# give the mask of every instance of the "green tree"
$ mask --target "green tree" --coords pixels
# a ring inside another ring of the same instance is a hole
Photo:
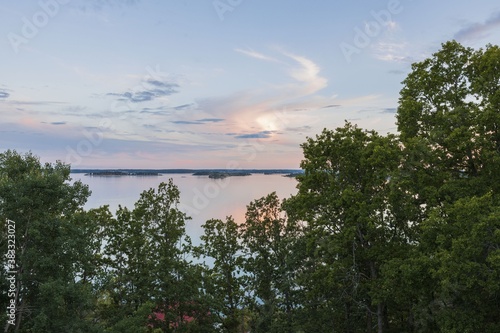
[[[201,237],[202,243],[197,249],[199,256],[208,259],[212,259],[213,263],[206,267],[204,281],[205,288],[213,315],[217,317],[217,322],[221,324],[223,332],[237,333],[242,331],[242,327],[244,323],[245,314],[243,310],[243,282],[244,278],[242,270],[243,261],[242,252],[242,248],[239,237],[238,226],[232,217],[227,217],[225,221],[214,219],[209,220],[203,225],[204,233]]]
[[[500,117],[498,110],[500,103],[500,88],[499,84],[500,52],[497,46],[488,46],[486,51],[467,48],[454,41],[443,44],[442,49],[426,60],[412,65],[412,71],[403,83],[397,117],[398,129],[401,133],[401,140],[406,149],[404,167],[410,180],[408,189],[418,195],[419,203],[425,203],[427,210],[445,201],[452,202],[457,199],[466,196],[486,194],[491,188],[498,192],[500,159]]]
[[[416,300],[413,307],[413,320],[416,331],[464,332],[481,331],[492,332],[498,330],[499,317],[491,313],[498,313],[498,298],[495,291],[498,285],[492,278],[499,273],[495,258],[498,241],[494,236],[498,231],[497,215],[500,169],[500,114],[498,110],[500,99],[500,51],[497,45],[475,51],[452,41],[443,44],[441,49],[431,57],[412,66],[412,71],[404,82],[397,117],[402,143],[405,148],[400,172],[396,182],[409,196],[405,206],[414,206],[412,221],[417,230],[414,247],[407,260],[401,263],[399,269],[406,278],[393,280]],[[485,300],[480,305],[478,298]]]
[[[428,260],[430,278],[435,282],[432,290],[435,294],[429,305],[429,309],[433,320],[441,332],[486,332],[491,333],[500,331],[500,206],[494,202],[491,193],[484,196],[460,199],[451,205],[434,209],[428,218],[422,224],[422,236],[420,244],[420,255]]]
[[[108,277],[103,286],[101,311],[106,321],[106,326],[111,327],[112,331],[121,332],[125,326],[132,330],[143,330],[150,325],[159,329],[163,332],[194,331],[196,325],[204,321],[208,314],[208,310],[203,304],[199,291],[201,287],[201,270],[188,260],[191,248],[189,238],[185,233],[185,222],[189,218],[177,208],[180,196],[180,192],[170,179],[168,183],[161,183],[156,191],[152,189],[143,192],[132,210],[120,206],[116,214],[116,219],[110,218],[105,228],[106,244],[104,252],[104,260],[107,264]],[[193,323],[190,318],[197,319]]]
[[[84,219],[82,207],[90,193],[87,187],[78,181],[70,184],[70,170],[69,166],[59,162],[52,164],[47,163],[42,165],[37,157],[30,153],[22,155],[10,150],[0,154],[0,219],[2,223],[8,219],[15,223],[15,263],[6,262],[6,257],[2,255],[1,276],[2,281],[11,276],[5,269],[9,263],[9,270],[15,272],[15,296],[8,298],[15,302],[17,311],[14,325],[6,324],[4,332],[92,332],[98,330],[89,318],[94,304],[93,289],[87,277],[91,263],[91,254],[92,222]],[[7,253],[8,231],[2,227],[1,253]],[[2,303],[6,301],[6,295],[2,293]],[[1,288],[3,293],[9,289]]]
[[[305,233],[308,254],[303,278],[303,287],[307,294],[308,303],[306,309],[317,309],[316,316],[309,314],[314,318],[323,318],[329,326],[326,330],[337,330],[347,332],[371,332],[375,326],[378,332],[385,332],[389,326],[390,311],[399,311],[389,307],[392,290],[380,288],[384,279],[382,267],[390,260],[403,256],[408,244],[409,228],[405,220],[398,217],[393,206],[392,198],[391,177],[398,168],[400,157],[398,142],[394,135],[382,136],[373,131],[364,131],[346,122],[344,127],[333,131],[325,130],[314,139],[310,138],[303,144],[304,158],[301,164],[305,174],[299,178],[298,193],[287,201],[286,208],[291,219],[305,221],[307,226]]]
[[[301,230],[298,224],[293,223],[287,220],[280,201],[275,192],[254,201],[247,205],[246,220],[240,227],[240,232],[246,256],[244,265],[247,278],[247,287],[249,291],[251,309],[255,310],[255,317],[253,323],[253,332],[292,332],[296,328],[295,319],[297,304],[295,299],[297,288],[295,277],[298,261],[294,251],[297,238],[301,236]]]

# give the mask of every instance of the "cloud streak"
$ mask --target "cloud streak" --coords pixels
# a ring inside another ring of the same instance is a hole
[[[93,1],[89,1],[82,4],[77,4],[73,5],[81,11],[85,13],[89,11],[100,12],[104,10],[108,7],[109,8],[118,8],[124,6],[132,6],[137,4],[141,2],[141,0],[95,0]]]
[[[372,46],[373,54],[376,59],[388,62],[406,63],[410,63],[414,61],[412,57],[408,55],[410,51],[408,49],[408,43],[404,42],[384,41],[379,41]]]
[[[210,122],[215,123],[224,121],[224,119],[220,118],[206,118],[197,120],[199,122],[203,122],[205,123]]]
[[[42,106],[49,105],[66,104],[65,102],[51,101],[21,101],[13,100],[8,102],[11,104],[16,105],[35,105]]]
[[[266,61],[277,62],[277,60],[271,57],[267,56],[263,54],[250,49],[244,50],[245,49],[236,48],[235,51],[243,54],[253,58]]]
[[[489,32],[494,29],[500,26],[500,11],[491,16],[491,17],[482,23],[478,23],[470,24],[460,30],[455,34],[454,38],[459,41],[468,41],[472,40],[481,39],[488,36]]]
[[[189,121],[179,120],[177,121],[171,121],[171,123],[182,125],[198,125],[202,124],[201,122],[193,121]]]
[[[161,81],[152,79],[148,79],[142,83],[143,90],[135,91],[130,91],[122,93],[109,93],[105,95],[110,96],[114,96],[119,97],[118,100],[127,102],[136,103],[151,101],[158,98],[172,95],[179,92],[178,89],[180,85],[166,81]]]
[[[396,114],[397,112],[397,108],[385,108],[379,113],[388,114]]]
[[[234,136],[237,139],[261,139],[270,138],[275,131],[259,131],[261,132],[246,134],[242,134]]]
[[[195,120],[193,121],[187,120],[183,120],[171,121],[171,123],[177,124],[188,125],[192,124],[193,125],[198,125],[210,123],[216,123],[224,121],[226,119],[218,118],[204,118],[202,119]]]

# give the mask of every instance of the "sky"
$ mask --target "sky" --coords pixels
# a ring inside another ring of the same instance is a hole
[[[500,3],[496,0],[455,0],[451,1],[373,0],[336,1],[330,0],[66,0],[14,1],[0,0],[0,151],[14,149],[22,153],[31,151],[44,162],[60,161],[71,164],[72,169],[93,168],[229,168],[298,168],[303,157],[300,145],[309,137],[313,138],[325,128],[332,129],[343,126],[346,120],[368,130],[375,130],[382,134],[397,133],[395,118],[402,82],[411,70],[411,64],[423,60],[439,50],[442,43],[453,39],[476,50],[489,44],[500,44]]]

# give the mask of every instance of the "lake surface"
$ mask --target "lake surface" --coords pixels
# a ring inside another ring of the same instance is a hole
[[[296,188],[297,182],[295,178],[285,177],[279,174],[268,175],[262,174],[253,174],[249,176],[235,176],[222,179],[211,179],[206,176],[194,176],[190,174],[163,174],[159,176],[87,176],[77,173],[71,173],[72,180],[79,180],[88,185],[92,193],[85,206],[86,209],[95,208],[105,205],[109,205],[111,212],[115,213],[119,205],[126,206],[131,210],[143,191],[152,188],[156,189],[161,182],[167,182],[171,178],[180,191],[180,209],[193,219],[186,222],[186,232],[192,238],[193,244],[199,244],[199,238],[203,233],[201,226],[207,219],[216,218],[224,220],[226,216],[232,215],[238,224],[243,222],[247,205],[252,201],[275,191],[280,199],[288,198],[297,192]]]

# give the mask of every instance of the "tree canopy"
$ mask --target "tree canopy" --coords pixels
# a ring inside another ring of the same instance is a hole
[[[211,219],[205,222],[200,246],[193,246],[185,230],[190,218],[180,207],[181,193],[171,180],[141,194],[134,207],[120,207],[113,214],[107,206],[86,210],[82,207],[91,193],[85,184],[70,181],[70,166],[59,162],[42,164],[33,153],[22,154],[9,150],[0,154],[0,221],[4,221],[0,236],[0,249],[3,255],[0,270],[0,300],[8,311],[1,315],[5,323],[4,332],[121,332],[342,332],[353,333],[500,332],[500,48],[491,44],[477,51],[451,40],[429,58],[412,65],[412,71],[403,82],[396,119],[399,133],[383,135],[346,122],[343,127],[325,130],[302,143],[303,159],[296,194],[282,201],[274,192],[248,203],[244,221]]]

